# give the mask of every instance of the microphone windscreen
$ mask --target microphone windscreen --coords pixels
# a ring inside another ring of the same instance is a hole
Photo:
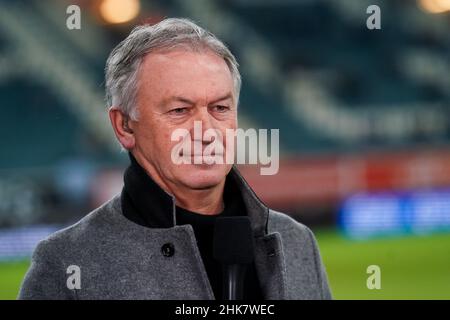
[[[253,239],[250,219],[246,216],[238,216],[234,217],[217,217],[215,224],[213,250],[213,255],[215,259],[224,264],[250,264],[253,260]]]

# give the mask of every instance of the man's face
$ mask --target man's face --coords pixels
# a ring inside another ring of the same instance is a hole
[[[157,176],[166,186],[170,185],[192,189],[204,189],[213,187],[224,181],[225,177],[231,169],[231,164],[194,164],[194,157],[190,164],[175,164],[171,156],[173,148],[181,141],[171,141],[172,133],[177,129],[184,129],[189,130],[193,154],[195,142],[204,150],[210,142],[194,136],[194,121],[200,121],[202,126],[201,136],[206,129],[218,130],[225,137],[225,129],[237,129],[237,104],[235,97],[233,81],[230,70],[224,60],[210,51],[196,52],[180,48],[172,51],[148,54],[143,60],[139,73],[137,99],[139,115],[138,121],[133,124],[135,139],[134,155],[143,158],[149,167],[145,169],[153,176]],[[224,151],[226,147],[226,142],[223,138]]]

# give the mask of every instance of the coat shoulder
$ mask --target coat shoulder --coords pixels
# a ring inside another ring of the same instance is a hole
[[[101,227],[107,227],[109,222],[111,222],[112,214],[120,210],[120,196],[116,194],[116,196],[92,211],[75,223],[50,235],[48,238],[49,241],[60,239],[69,239],[73,237],[85,236],[89,233],[94,232],[98,232]]]
[[[283,251],[286,261],[286,268],[287,276],[289,280],[287,285],[290,296],[296,299],[332,299],[325,267],[321,258],[317,241],[312,231],[306,226],[286,214],[269,209],[268,233],[279,233],[283,244]]]
[[[287,214],[270,209],[269,210],[269,215],[268,228],[270,232],[275,232],[294,231],[299,232],[306,235],[311,233],[311,230],[305,225],[295,220]]]
[[[62,260],[67,256],[84,248],[90,247],[89,243],[92,245],[97,239],[101,239],[102,235],[106,235],[114,228],[113,219],[115,210],[120,210],[120,196],[116,196],[111,199],[99,207],[95,209],[82,218],[77,222],[63,229],[57,231],[40,241],[33,252],[32,261],[40,260],[49,261]]]
[[[77,299],[73,290],[68,290],[65,284],[66,269],[69,264],[70,257],[75,255],[74,253],[84,252],[99,239],[111,229],[109,226],[113,220],[115,210],[120,210],[120,197],[116,196],[72,225],[54,233],[39,242],[33,253],[30,267],[25,276],[18,297],[20,299]]]
[[[310,228],[284,213],[269,209],[268,233],[279,233],[284,241],[284,246],[287,251],[292,250],[298,250],[301,248],[305,253],[309,252],[311,256],[315,257],[318,256],[319,252],[317,241],[314,234]]]

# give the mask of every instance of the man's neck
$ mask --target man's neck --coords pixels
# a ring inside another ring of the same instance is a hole
[[[224,189],[225,181],[224,181],[218,185],[211,188],[200,190],[193,190],[191,189],[180,192],[178,192],[178,196],[174,193],[176,200],[176,205],[189,211],[201,214],[208,215],[215,215],[220,213],[224,210],[223,193]]]

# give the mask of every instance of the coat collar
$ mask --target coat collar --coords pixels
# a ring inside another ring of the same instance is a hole
[[[131,164],[126,170],[124,176],[124,187],[121,194],[121,201],[123,213],[126,217],[141,225],[146,225],[152,228],[170,228],[176,225],[175,197],[162,189],[146,172],[138,163],[134,157],[129,153]],[[227,177],[227,182],[236,186],[238,191],[241,195],[251,222],[252,227],[255,237],[262,236],[267,233],[268,214],[269,210],[256,195],[234,165]],[[131,214],[137,212],[141,214]]]
[[[168,228],[176,226],[175,198],[170,194],[165,192],[146,172],[138,163],[131,153],[129,153],[130,161],[130,165],[126,170],[124,174],[124,187],[121,194],[121,199],[123,214],[129,219],[141,225],[147,226],[151,228]]]

